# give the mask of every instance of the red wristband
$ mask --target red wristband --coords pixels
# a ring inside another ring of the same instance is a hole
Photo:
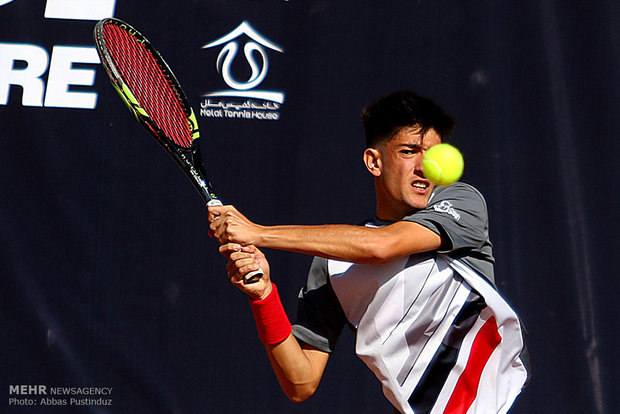
[[[259,300],[249,300],[252,308],[260,340],[265,344],[275,344],[284,341],[292,331],[292,326],[287,316],[280,299],[276,285],[272,283],[272,290],[266,298]]]

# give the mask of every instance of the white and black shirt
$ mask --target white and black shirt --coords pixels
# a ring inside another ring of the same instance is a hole
[[[475,386],[486,386],[485,381],[501,386],[497,377],[506,370],[516,366],[517,381],[511,380],[507,391],[502,391],[511,401],[502,403],[508,409],[528,377],[527,365],[520,360],[523,343],[518,318],[493,287],[494,278],[492,248],[489,240],[486,204],[481,194],[471,186],[463,183],[435,188],[428,207],[402,219],[421,224],[442,236],[444,242],[439,251],[399,258],[382,265],[363,265],[319,258],[313,260],[305,287],[300,291],[297,316],[292,332],[298,339],[326,352],[333,352],[338,338],[344,326],[350,325],[356,332],[356,352],[381,382],[385,396],[402,413],[438,413],[462,400],[473,406],[479,405],[481,413],[497,405],[497,401],[480,400],[481,396],[470,395],[471,384],[464,386],[461,382],[475,380]],[[478,347],[472,348],[480,336],[487,345],[484,357],[486,374],[477,373],[468,362],[471,352],[481,355]],[[517,323],[519,336],[507,344],[501,332]],[[375,227],[391,224],[373,219],[365,225]],[[510,346],[511,355],[504,355],[504,346]],[[489,369],[491,362],[495,368]]]

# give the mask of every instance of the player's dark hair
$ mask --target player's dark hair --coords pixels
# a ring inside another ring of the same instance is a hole
[[[433,129],[442,137],[451,134],[455,121],[431,100],[408,90],[402,90],[388,95],[365,107],[362,111],[362,120],[365,131],[367,148],[375,148],[391,140],[402,127],[419,127],[422,137],[429,129]]]

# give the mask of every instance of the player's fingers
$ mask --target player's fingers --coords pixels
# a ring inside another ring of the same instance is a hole
[[[235,272],[233,271],[234,261],[233,261],[229,259],[226,265],[226,269],[228,277],[230,278]]]
[[[236,208],[234,206],[230,205],[226,205],[222,206],[211,206],[207,207],[208,214],[208,218],[209,222],[211,222],[216,219],[216,218],[228,213],[229,214],[232,212],[237,212]]]
[[[250,259],[244,259],[243,261],[236,263],[236,267],[238,268],[238,272],[237,273],[242,276],[244,276],[251,272],[252,272],[256,271],[260,269],[260,265],[259,264],[254,257]]]
[[[245,259],[241,262],[236,262],[229,273],[229,275],[231,282],[245,284],[245,276],[251,272],[259,270],[260,268],[259,264],[253,259],[245,260]]]
[[[208,223],[212,223],[218,216],[213,213],[214,212],[208,211],[207,218]]]
[[[229,278],[237,280],[243,280],[243,276],[250,272],[255,271],[259,269],[259,263],[256,258],[252,255],[245,255],[235,259],[229,258],[226,268],[227,272]]]
[[[229,240],[226,231],[226,227],[224,223],[217,220],[209,224],[209,233],[210,237],[216,238],[220,244],[226,244]]]
[[[234,260],[229,260],[226,267],[227,274],[229,278],[233,278],[238,276],[239,270],[238,264],[233,261]]]
[[[224,244],[219,247],[219,251],[223,256],[228,258],[232,253],[241,251],[243,247],[236,243],[227,243],[225,244]]]
[[[247,253],[256,253],[257,250],[255,246],[251,244],[247,244],[249,245],[239,245],[239,250],[244,252]]]
[[[228,271],[234,273],[239,272],[243,267],[252,264],[259,262],[254,254],[238,251],[230,253],[227,268]]]
[[[208,220],[211,224],[216,218],[220,216],[223,209],[223,206],[211,206],[207,207],[207,209],[208,214],[207,215]]]
[[[242,247],[235,243],[230,243],[227,245],[229,245],[232,251],[230,253],[230,258],[233,260],[237,260],[249,257],[255,257],[254,253],[248,252],[243,250],[243,247]]]
[[[251,254],[246,254],[237,252],[230,255],[230,259],[233,263],[233,267],[239,271],[245,266],[251,264],[258,263],[258,262],[255,256]]]
[[[241,247],[241,251],[254,254],[257,258],[258,259],[265,258],[265,256],[263,252],[254,245],[242,245]]]
[[[214,220],[210,221],[209,228],[211,232],[215,233],[220,228],[222,223],[216,221],[217,217]]]

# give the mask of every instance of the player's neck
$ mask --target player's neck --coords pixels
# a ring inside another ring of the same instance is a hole
[[[376,216],[379,220],[393,222],[398,221],[405,217],[414,213],[415,211],[409,206],[398,206],[393,203],[389,203],[381,202],[378,198],[376,208]]]

